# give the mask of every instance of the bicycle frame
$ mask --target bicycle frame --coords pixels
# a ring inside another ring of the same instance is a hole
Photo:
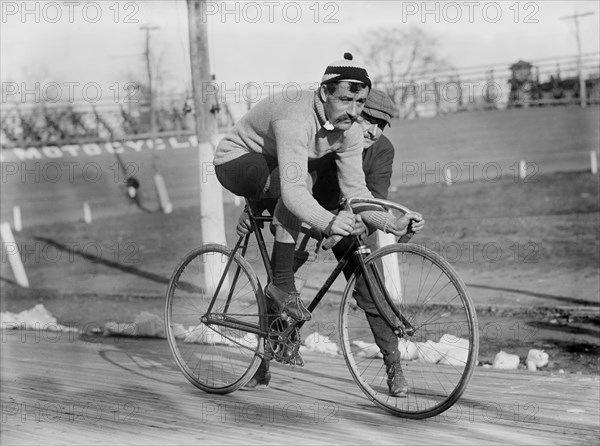
[[[414,329],[408,321],[393,304],[384,284],[384,280],[373,262],[368,269],[366,262],[371,251],[364,245],[358,237],[354,236],[355,243],[348,249],[307,307],[311,313],[315,310],[331,286],[351,260],[354,255],[357,259],[358,266],[365,280],[368,292],[372,297],[378,312],[397,335],[401,336],[405,333],[410,335],[414,333]],[[250,208],[246,205],[245,210],[249,215],[253,231],[239,238],[232,252],[232,256],[229,260],[214,296],[217,296],[232,261],[233,256],[240,251],[240,256],[245,257],[252,232],[254,233],[269,282],[273,278],[266,244],[260,223],[269,223],[273,220],[271,216],[254,215]],[[224,314],[217,320],[204,315],[203,321],[209,323],[247,331],[256,334],[269,335],[257,327],[234,319]],[[411,212],[407,208],[387,200],[354,198],[347,201],[346,207],[350,209],[353,204],[363,203],[380,205],[389,208],[393,208],[405,213]],[[224,310],[226,314],[238,276],[239,270],[235,273]],[[301,328],[306,321],[295,321],[284,332],[284,337],[296,328]],[[383,299],[374,291],[378,289],[382,291]],[[212,308],[212,302],[207,312],[209,315]]]

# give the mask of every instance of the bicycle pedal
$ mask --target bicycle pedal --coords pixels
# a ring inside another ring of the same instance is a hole
[[[278,356],[279,357],[272,358],[276,361],[275,362],[279,363],[283,365],[289,365],[290,363],[290,361]]]
[[[293,363],[294,366],[303,367],[304,367],[305,364],[302,358],[298,353],[290,362]]]

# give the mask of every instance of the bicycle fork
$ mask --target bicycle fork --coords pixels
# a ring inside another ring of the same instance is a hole
[[[372,298],[375,305],[380,315],[398,337],[402,337],[405,335],[411,336],[415,334],[415,329],[412,325],[396,307],[393,302],[389,294],[384,281],[374,261],[367,265],[365,260],[371,252],[367,246],[359,243],[359,247],[356,249],[355,254],[369,294]],[[388,314],[391,307],[393,315]],[[360,242],[357,236],[355,241]],[[381,291],[381,295],[376,291]]]

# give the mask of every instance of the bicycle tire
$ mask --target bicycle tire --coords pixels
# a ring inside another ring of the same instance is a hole
[[[451,265],[439,254],[419,245],[402,243],[383,247],[372,253],[366,260],[367,267],[375,262],[385,278],[385,286],[395,305],[416,330],[412,336],[404,335],[398,338],[402,370],[409,386],[409,393],[403,397],[390,396],[388,389],[386,369],[381,352],[375,341],[364,311],[358,307],[353,297],[355,282],[362,274],[358,268],[348,282],[343,294],[339,318],[339,325],[341,345],[346,362],[355,381],[366,395],[378,406],[400,417],[418,419],[433,417],[447,410],[461,397],[476,367],[479,342],[476,312],[467,288]]]
[[[232,253],[230,248],[216,244],[206,244],[188,253],[175,269],[169,282],[165,306],[165,323],[167,338],[176,363],[186,378],[197,387],[209,393],[230,393],[244,386],[254,375],[264,354],[265,312],[264,298],[257,276],[244,258],[235,253],[218,295],[212,290],[223,276],[223,272]],[[210,313],[215,320],[227,316],[256,327],[256,333],[221,325],[208,323],[203,319],[214,298],[214,303]]]

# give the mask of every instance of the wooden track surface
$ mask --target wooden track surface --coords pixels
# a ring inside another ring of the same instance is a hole
[[[305,354],[306,367],[294,369],[274,363],[271,386],[267,389],[218,395],[204,393],[188,382],[174,364],[166,340],[80,337],[47,332],[2,331],[1,398],[2,405],[1,444],[274,444],[598,444],[600,437],[600,382],[596,376],[553,376],[543,372],[505,371],[478,368],[461,401],[443,415],[427,420],[407,420],[390,415],[374,406],[354,383],[342,357]]]

